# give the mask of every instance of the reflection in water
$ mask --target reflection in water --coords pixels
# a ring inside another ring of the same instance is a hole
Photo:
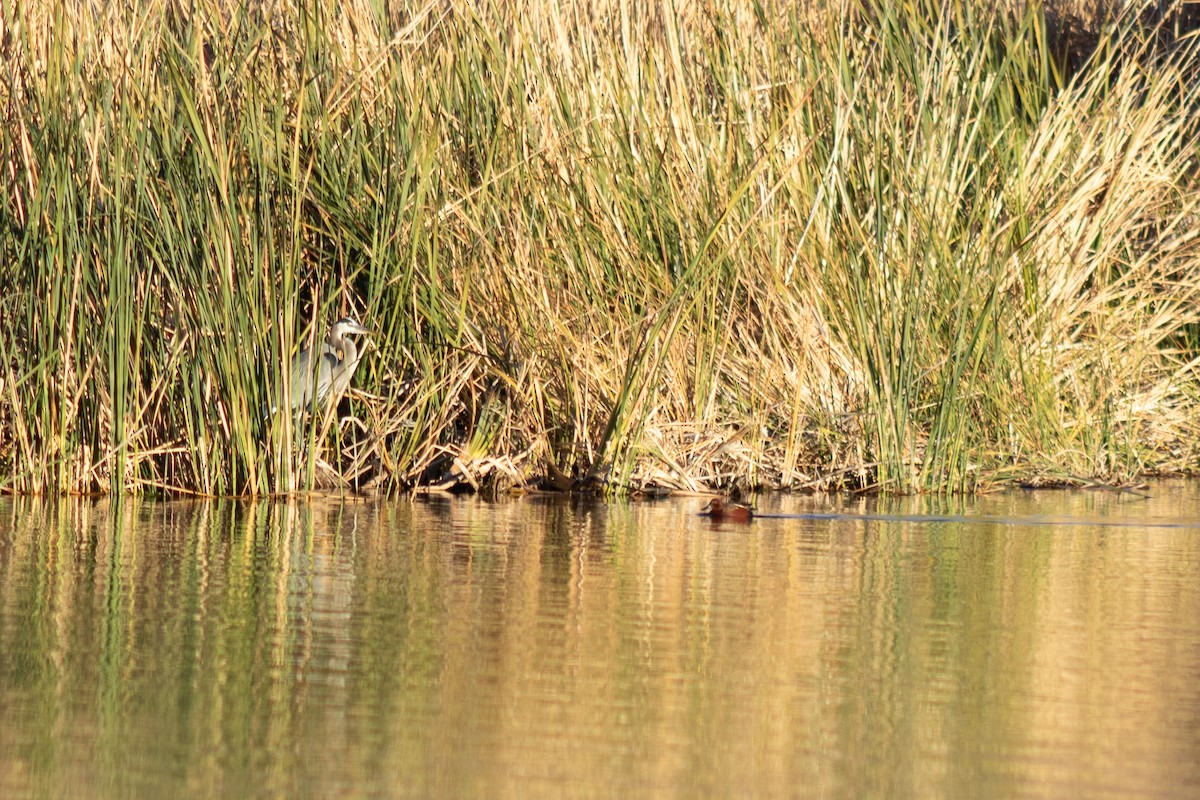
[[[697,518],[697,501],[609,504],[532,498],[495,504],[478,501],[256,503],[0,501],[0,797],[81,797],[728,795],[848,797],[1193,796],[1200,786],[1200,534],[1197,530],[869,520],[758,520],[746,526]],[[1013,493],[971,501],[762,499],[765,513],[829,512],[1156,520],[1200,520],[1200,492],[1189,484],[1166,483],[1148,500],[1092,493]]]

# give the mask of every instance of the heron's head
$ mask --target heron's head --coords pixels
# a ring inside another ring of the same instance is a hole
[[[374,332],[364,327],[360,324],[352,317],[344,317],[336,322],[332,328],[330,338],[336,341],[347,335],[360,334],[371,334]]]

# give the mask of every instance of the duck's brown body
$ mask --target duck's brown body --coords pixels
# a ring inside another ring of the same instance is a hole
[[[706,516],[714,520],[737,522],[748,522],[752,519],[754,514],[753,509],[744,505],[732,503],[726,503],[722,498],[714,498],[700,512],[700,516]]]

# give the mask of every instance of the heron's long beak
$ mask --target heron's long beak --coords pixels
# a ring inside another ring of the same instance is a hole
[[[364,327],[356,322],[350,322],[347,327],[347,332],[353,334],[370,335],[374,335],[375,331]]]

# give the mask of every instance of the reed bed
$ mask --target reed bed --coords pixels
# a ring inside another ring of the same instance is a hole
[[[1078,70],[1052,32],[1055,16],[1038,4],[839,2],[805,8],[734,0],[649,6],[611,2],[389,4],[367,0],[0,3],[0,287],[0,491],[278,495],[321,488],[403,492],[416,488],[793,489],[965,492],[1008,481],[1131,480],[1145,473],[1193,470],[1199,458],[1196,48],[1126,14],[1102,20]],[[292,355],[349,312],[377,331],[349,395],[320,418],[265,415]]]

